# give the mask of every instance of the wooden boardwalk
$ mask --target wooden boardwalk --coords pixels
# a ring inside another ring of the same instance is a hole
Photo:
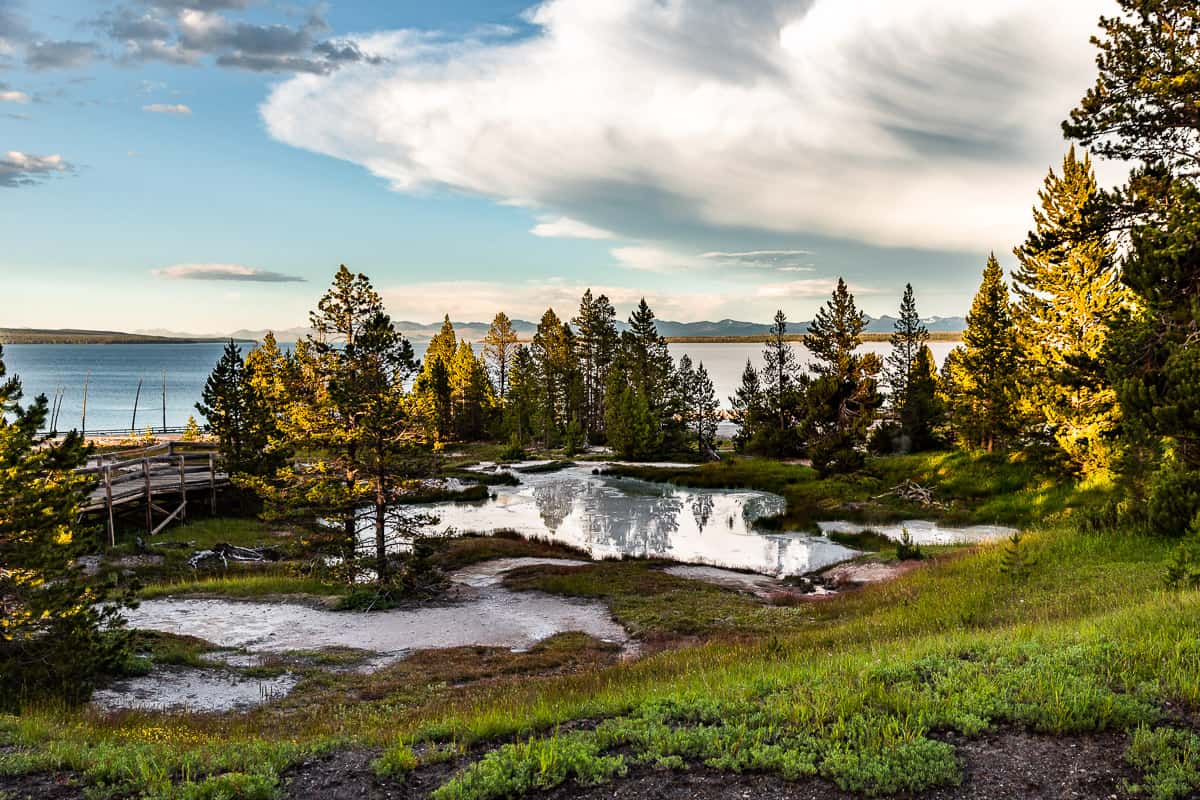
[[[169,442],[154,446],[104,455],[93,459],[79,473],[97,476],[98,484],[90,494],[85,513],[102,511],[106,513],[110,543],[115,543],[115,515],[120,507],[143,504],[145,510],[145,527],[147,536],[156,534],[172,521],[186,519],[189,496],[202,495],[214,510],[218,490],[230,484],[228,476],[218,470],[219,451],[215,444]]]

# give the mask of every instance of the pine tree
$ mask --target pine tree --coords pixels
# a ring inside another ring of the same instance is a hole
[[[740,450],[747,450],[761,430],[763,395],[759,375],[751,362],[748,358],[742,374],[741,382],[733,397],[729,397],[730,405],[730,418],[738,426],[733,438],[735,447]]]
[[[575,338],[570,326],[562,322],[553,309],[548,309],[540,321],[534,336],[530,350],[540,386],[538,405],[541,416],[541,432],[544,445],[551,446],[557,443],[571,421],[578,421],[582,403],[582,379],[575,351]]]
[[[927,343],[929,336],[928,331],[922,322],[917,311],[912,285],[907,283],[902,298],[899,317],[894,324],[894,330],[890,338],[891,351],[886,359],[884,379],[890,390],[890,407],[895,414],[905,405],[908,379],[919,352]]]
[[[1089,157],[1078,160],[1073,146],[1063,161],[1061,177],[1051,170],[1038,194],[1040,206],[1034,210],[1035,228],[1022,246],[1013,250],[1020,265],[1012,277],[1016,299],[1013,310],[1021,361],[1021,383],[1018,408],[1035,431],[1046,430],[1051,433],[1069,464],[1086,475],[1107,470],[1113,460],[1112,439],[1119,420],[1115,389],[1109,384],[1102,356],[1111,322],[1130,303],[1115,264],[1115,245],[1101,232],[1097,232],[1091,217],[1099,193]]]
[[[262,476],[272,474],[286,463],[290,456],[290,451],[282,435],[280,424],[288,403],[286,379],[288,368],[287,359],[280,349],[273,333],[268,331],[261,345],[252,348],[244,357],[242,371],[244,401],[244,420],[249,447],[254,452],[251,474]]]
[[[206,427],[217,438],[225,468],[231,474],[257,474],[253,466],[258,456],[251,433],[248,409],[247,383],[243,368],[243,357],[237,344],[230,339],[201,392],[201,401],[194,406],[206,418]]]
[[[936,362],[929,347],[925,345],[918,351],[907,379],[903,405],[899,409],[900,430],[903,444],[901,450],[907,452],[918,452],[936,448],[940,443],[938,432],[944,424],[945,409],[941,394]]]
[[[805,344],[817,359],[808,368],[815,375],[805,392],[805,414],[802,426],[805,442],[814,467],[824,474],[851,470],[861,466],[866,439],[881,401],[875,380],[883,365],[876,354],[858,354],[867,317],[858,310],[844,281],[840,277],[831,298],[818,312],[809,326]]]
[[[316,455],[302,464],[280,470],[282,489],[273,499],[285,503],[290,511],[340,517],[349,551],[356,552],[360,518],[365,517],[374,540],[374,562],[378,582],[388,585],[393,573],[388,551],[389,525],[397,520],[389,511],[404,495],[404,479],[412,474],[425,435],[412,413],[404,388],[417,369],[411,345],[395,328],[366,275],[354,275],[343,265],[310,319],[314,333],[299,353],[307,361],[298,368],[313,380],[313,391],[295,398],[285,416],[284,432],[296,446]]]
[[[415,402],[431,438],[439,442],[451,438],[455,432],[453,396],[451,381],[452,364],[458,349],[457,335],[447,314],[439,331],[431,338],[414,385]]]
[[[658,334],[654,313],[643,298],[629,318],[629,328],[621,334],[619,351],[609,372],[608,386],[625,385],[633,389],[622,405],[637,415],[635,428],[644,431],[644,442],[638,445],[638,457],[647,457],[666,449],[681,446],[683,433],[682,395],[676,378],[674,364],[664,338]],[[613,406],[606,415],[606,422],[611,422],[621,405]],[[642,414],[643,405],[647,413]]]
[[[715,452],[715,440],[717,428],[717,414],[719,405],[712,380],[704,365],[701,361],[695,371],[691,383],[688,406],[692,429],[696,436],[698,451],[703,455]]]
[[[594,298],[589,288],[583,295],[578,316],[573,321],[577,334],[577,350],[583,382],[584,426],[588,439],[603,440],[605,420],[605,395],[608,373],[616,356],[619,338],[615,322],[615,310],[604,293]]]
[[[760,451],[777,456],[795,455],[799,452],[800,444],[796,427],[799,421],[801,398],[806,382],[795,350],[787,340],[787,321],[783,310],[777,310],[763,350],[764,366],[760,374],[762,425],[755,440]]]
[[[455,430],[458,438],[462,440],[475,440],[482,436],[487,422],[495,405],[495,400],[485,367],[475,356],[473,349],[467,341],[461,339],[449,371],[449,380]]]
[[[519,346],[514,356],[510,376],[508,399],[505,406],[505,426],[511,436],[516,436],[518,446],[523,448],[528,438],[532,436],[535,430],[536,421],[540,418],[538,403],[540,388],[536,367],[528,346]]]
[[[507,397],[510,368],[518,347],[518,338],[509,318],[504,312],[497,312],[483,341],[483,353],[496,395],[502,403]]]
[[[1016,339],[1007,290],[999,263],[993,254],[988,257],[981,284],[966,319],[963,343],[950,354],[943,368],[943,389],[947,398],[951,424],[957,438],[964,447],[991,450],[1007,443],[1017,428],[1015,415],[1017,363]]]
[[[8,378],[0,346],[0,710],[17,713],[23,703],[34,701],[86,701],[99,673],[115,668],[125,655],[127,639],[120,626],[119,605],[125,598],[106,603],[103,594],[90,584],[76,564],[89,532],[80,523],[91,480],[73,471],[86,463],[89,450],[77,431],[55,441],[40,433],[50,410],[44,394],[27,407],[21,406],[22,387],[18,378]]]

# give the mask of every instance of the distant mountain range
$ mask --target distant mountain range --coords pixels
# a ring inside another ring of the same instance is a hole
[[[725,319],[718,321],[679,322],[664,320],[657,320],[658,333],[667,338],[721,338],[758,336],[765,335],[771,328],[771,324]],[[194,334],[155,329],[136,331],[140,335],[192,338],[226,338],[261,340],[268,331],[244,329],[225,334],[208,334],[198,337]],[[442,322],[426,324],[409,321],[397,321],[395,327],[411,340],[428,340],[440,330]],[[946,317],[930,317],[923,320],[930,333],[957,333],[965,329],[965,318],[958,316]],[[478,322],[453,322],[456,333],[461,337],[473,341],[481,340],[487,333],[490,323]],[[892,332],[896,318],[887,315],[876,318],[868,317],[866,333],[883,334]],[[311,332],[306,326],[273,331],[279,342],[296,341]],[[512,320],[513,329],[522,338],[530,338],[537,328],[536,323],[525,320]],[[809,322],[789,323],[789,332],[798,334],[806,332]],[[622,321],[617,323],[618,330],[625,330],[629,325]]]

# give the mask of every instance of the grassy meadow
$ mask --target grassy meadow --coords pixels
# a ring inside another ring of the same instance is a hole
[[[1167,589],[1164,578],[1176,544],[1138,531],[1108,528],[1095,522],[1106,497],[1105,486],[1078,486],[1011,457],[939,453],[872,460],[861,475],[823,480],[805,465],[741,459],[688,471],[622,468],[623,474],[710,487],[752,487],[778,492],[788,498],[788,513],[771,526],[791,530],[850,512],[869,520],[923,518],[1018,525],[1027,531],[1019,543],[931,549],[920,567],[892,581],[812,601],[781,605],[666,574],[655,561],[604,561],[577,568],[530,567],[508,575],[509,588],[602,600],[642,646],[632,660],[582,634],[561,634],[522,654],[482,647],[422,652],[369,675],[333,668],[362,654],[287,654],[276,667],[298,670],[302,681],[289,696],[242,714],[208,715],[35,707],[0,719],[0,777],[60,773],[90,798],[274,798],[285,788],[289,767],[315,756],[349,750],[369,751],[374,778],[398,786],[416,774],[439,770],[437,800],[517,797],[572,782],[588,785],[615,780],[638,769],[768,772],[790,780],[820,779],[863,796],[882,796],[956,785],[965,777],[952,740],[1010,728],[1066,737],[1108,730],[1125,736],[1131,794],[1161,799],[1190,797],[1200,790],[1200,593]],[[142,597],[195,592],[234,597],[338,596],[344,588],[302,568],[321,549],[312,532],[284,532],[247,520],[207,520],[174,530],[172,538],[200,543],[274,544],[289,556],[275,565],[191,578],[169,558],[143,577]],[[436,556],[447,570],[494,557],[568,554],[556,547],[501,536],[450,541]],[[187,638],[148,635],[139,648],[149,662],[194,666],[207,645]],[[907,477],[932,488],[939,505],[925,509],[884,493]]]

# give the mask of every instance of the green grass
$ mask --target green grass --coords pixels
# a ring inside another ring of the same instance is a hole
[[[788,511],[780,518],[762,521],[764,527],[793,530],[811,528],[816,520],[841,519],[881,522],[920,517],[957,524],[997,523],[1021,526],[1068,520],[1076,510],[1097,505],[1107,497],[1112,488],[1104,483],[1078,485],[1067,477],[1051,473],[1017,456],[999,453],[949,451],[870,459],[862,472],[821,480],[812,467],[762,458],[735,457],[685,470],[618,465],[609,473],[697,488],[760,489],[780,494],[788,500]],[[927,508],[886,494],[907,479],[932,489],[937,506]]]
[[[1004,726],[1064,736],[1102,730],[1128,734],[1128,761],[1139,775],[1131,789],[1153,798],[1186,798],[1200,787],[1200,743],[1193,726],[1200,708],[1200,591],[1165,589],[1164,576],[1174,548],[1170,542],[1119,531],[1084,531],[1079,513],[1103,500],[1105,488],[1063,484],[1007,457],[935,454],[872,461],[865,475],[821,482],[806,467],[745,459],[679,473],[680,480],[769,489],[833,515],[847,502],[865,502],[909,476],[934,489],[946,520],[1021,523],[1030,566],[1019,576],[1004,572],[1004,543],[954,551],[930,549],[928,560],[896,581],[797,607],[775,608],[715,587],[664,574],[651,561],[603,562],[576,569],[537,567],[511,575],[509,586],[602,600],[646,645],[642,658],[619,663],[613,650],[577,634],[554,638],[526,654],[480,647],[421,653],[372,675],[311,670],[291,696],[241,716],[127,714],[106,716],[78,710],[30,709],[19,717],[0,717],[0,772],[69,769],[96,791],[159,799],[218,789],[222,774],[246,774],[271,792],[286,765],[332,747],[385,747],[375,769],[394,776],[466,753],[465,764],[439,792],[439,799],[510,797],[562,784],[607,781],[638,765],[680,770],[699,763],[724,771],[766,771],[791,779],[817,777],[859,794],[880,795],[954,784],[963,775],[946,731],[969,737]],[[530,554],[544,545],[508,539],[471,538],[451,541],[441,555],[447,567],[489,557]],[[865,513],[929,517],[887,498]]]
[[[348,584],[334,583],[296,573],[291,565],[282,564],[261,567],[250,570],[234,568],[227,573],[212,575],[183,576],[147,584],[140,590],[139,595],[144,600],[176,595],[199,594],[238,598],[261,598],[291,595],[334,597],[346,594],[353,588]]]

